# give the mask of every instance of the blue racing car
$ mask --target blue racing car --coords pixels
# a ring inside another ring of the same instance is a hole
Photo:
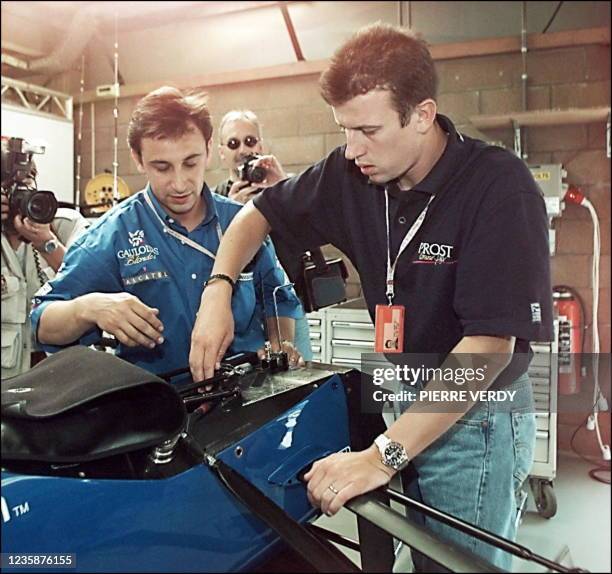
[[[174,381],[188,369],[157,377],[110,354],[82,347],[71,347],[48,358],[27,373],[2,382],[2,569],[7,571],[104,572],[233,572],[258,570],[352,572],[358,568],[328,540],[359,550],[363,571],[391,571],[395,552],[392,536],[454,571],[495,572],[500,570],[465,551],[435,537],[422,526],[387,506],[390,498],[516,554],[560,572],[571,571],[520,546],[480,530],[404,496],[391,488],[358,497],[345,505],[358,516],[361,545],[310,524],[319,513],[309,504],[301,477],[316,459],[344,450],[365,448],[385,428],[380,414],[362,412],[360,392],[361,372],[322,365],[290,370],[280,356],[260,362],[255,355],[228,359],[214,378],[204,382]],[[280,568],[274,563],[278,556],[290,556]]]

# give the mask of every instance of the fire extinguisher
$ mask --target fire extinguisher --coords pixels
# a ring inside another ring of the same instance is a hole
[[[553,290],[553,304],[558,318],[559,332],[558,363],[558,387],[560,395],[570,395],[579,393],[582,376],[582,356],[584,340],[584,308],[581,298],[572,288],[565,286],[555,286]]]

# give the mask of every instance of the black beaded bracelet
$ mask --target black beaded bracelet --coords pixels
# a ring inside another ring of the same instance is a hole
[[[204,288],[205,288],[216,280],[222,280],[226,281],[231,285],[232,289],[235,287],[235,281],[229,276],[225,274],[212,274],[204,284]]]

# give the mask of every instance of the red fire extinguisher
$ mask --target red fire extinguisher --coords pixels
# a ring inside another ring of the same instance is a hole
[[[560,395],[570,395],[579,393],[582,374],[581,364],[582,360],[584,321],[584,309],[579,295],[571,288],[564,286],[558,286],[553,288],[553,301],[558,319],[559,331],[558,366],[558,387]]]

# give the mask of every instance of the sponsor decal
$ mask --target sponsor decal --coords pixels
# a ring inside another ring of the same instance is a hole
[[[138,230],[134,232],[128,232],[129,242],[132,247],[128,249],[121,249],[116,254],[119,260],[124,263],[125,266],[129,266],[155,260],[159,255],[159,249],[146,243],[143,230]]]
[[[135,276],[123,278],[123,282],[125,286],[129,286],[151,280],[156,280],[170,277],[166,271],[157,271],[155,272],[146,272]]]
[[[30,512],[29,504],[28,500],[22,503],[12,507],[10,507],[5,497],[3,495],[0,499],[0,505],[3,523],[7,523],[13,518],[18,518]]]
[[[452,245],[435,243],[421,242],[418,249],[418,259],[412,263],[444,264],[454,264],[457,259],[452,259],[452,255],[454,248]]]

